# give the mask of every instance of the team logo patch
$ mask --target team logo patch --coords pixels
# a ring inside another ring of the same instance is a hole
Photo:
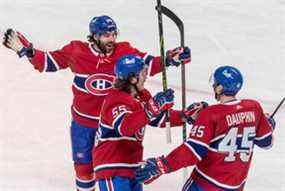
[[[112,84],[114,80],[115,77],[111,75],[103,74],[93,74],[88,77],[85,82],[85,86],[88,92],[94,95],[101,96],[107,95],[108,93],[112,88]]]

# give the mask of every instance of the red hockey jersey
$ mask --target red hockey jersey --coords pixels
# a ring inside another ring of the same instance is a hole
[[[266,118],[261,107],[257,101],[243,99],[245,100],[234,101],[223,104],[219,104],[211,106],[202,111],[191,129],[189,137],[187,141],[168,155],[167,159],[174,170],[191,165],[196,165],[191,176],[196,183],[203,188],[208,191],[237,190],[242,190],[246,180],[252,157],[254,145],[264,148],[269,148],[272,144],[272,134],[273,130]]]
[[[143,148],[142,143],[144,135],[145,125],[149,124],[152,126],[165,126],[165,113],[163,112],[158,116],[150,121],[147,116],[144,109],[143,104],[147,99],[141,97],[137,99],[132,97],[131,95],[123,91],[114,88],[108,95],[105,100],[101,111],[100,118],[99,128],[97,132],[95,146],[93,152],[93,164],[97,179],[109,178],[115,176],[130,177],[130,178],[134,177],[134,168],[138,167],[143,158]],[[182,124],[180,115],[181,111],[171,110],[170,113],[170,118],[171,126],[177,126]]]
[[[112,88],[112,83],[114,79],[114,67],[118,59],[124,55],[129,54],[134,54],[143,58],[149,67],[149,75],[153,75],[161,71],[160,61],[160,57],[154,57],[145,53],[141,52],[135,48],[134,48],[127,42],[122,42],[116,43],[114,52],[110,55],[100,54],[93,49],[89,43],[78,41],[73,41],[59,50],[44,52],[40,50],[36,50],[35,56],[30,61],[34,66],[35,68],[41,72],[55,72],[61,69],[70,68],[74,74],[74,78],[72,88],[73,94],[72,115],[74,120],[80,124],[90,127],[97,127],[98,125],[99,115],[102,104],[105,97]]]

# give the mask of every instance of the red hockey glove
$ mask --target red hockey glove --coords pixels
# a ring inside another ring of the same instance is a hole
[[[162,156],[160,157],[156,158],[150,158],[145,161],[145,164],[144,164],[137,169],[136,170],[135,175],[136,173],[136,180],[139,182],[146,184],[148,184],[152,182],[156,179],[163,174],[171,172],[171,168],[168,163],[168,161]]]
[[[146,103],[145,108],[146,113],[149,119],[151,119],[159,115],[162,111],[169,110],[174,104],[174,91],[171,89],[169,89],[164,92],[160,92],[158,93]]]
[[[3,39],[3,45],[11,49],[17,53],[19,57],[25,56],[29,57],[33,57],[35,53],[35,52],[32,45],[23,35],[18,32],[16,32],[12,29],[8,29],[5,33]]]
[[[198,102],[192,103],[192,104],[188,106],[186,110],[182,112],[182,119],[183,119],[189,124],[193,124],[198,116],[199,112],[203,109],[207,107],[208,107],[208,103],[201,101],[203,102]]]
[[[145,102],[149,101],[152,97],[151,93],[146,89],[141,90],[143,91],[138,92],[138,97],[141,101]]]
[[[191,49],[188,47],[183,47],[185,48],[179,47],[172,50],[168,50],[166,54],[166,66],[179,66],[182,62],[182,64],[186,64],[190,62],[191,60]]]

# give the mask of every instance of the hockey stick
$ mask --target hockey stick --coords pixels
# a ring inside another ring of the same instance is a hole
[[[183,47],[185,46],[184,35],[184,25],[182,21],[176,14],[166,7],[162,5],[161,6],[161,12],[169,18],[175,23],[178,28],[180,35],[180,46]],[[181,74],[182,96],[182,110],[185,110],[186,106],[186,83],[185,70],[185,66],[183,63],[181,66]],[[182,133],[183,143],[184,141],[185,143],[187,134],[186,129],[186,123],[184,123],[182,129]],[[183,183],[185,183],[188,175],[187,168],[183,168]]]
[[[274,116],[280,108],[284,102],[285,101],[285,97],[284,97],[275,109],[273,113],[272,113],[270,117],[273,118]]]
[[[163,31],[162,14],[162,9],[161,0],[157,0],[157,4],[156,8],[158,15],[158,25],[159,29],[160,47],[161,60],[162,70],[162,76],[163,90],[166,91],[167,89],[167,79],[166,72],[165,57],[164,42]],[[170,117],[169,112],[170,111],[166,112],[166,139],[167,143],[171,143],[171,138],[170,121]]]
[[[184,47],[185,43],[184,42],[184,25],[181,19],[174,13],[171,10],[164,6],[161,6],[161,10],[163,14],[164,14],[168,17],[175,23],[179,30],[180,34],[180,46],[183,47]],[[186,107],[186,85],[185,70],[185,66],[183,63],[181,66],[181,74],[182,92],[182,109],[184,110]],[[183,142],[187,141],[186,140],[186,124],[185,125],[184,123],[182,132]]]

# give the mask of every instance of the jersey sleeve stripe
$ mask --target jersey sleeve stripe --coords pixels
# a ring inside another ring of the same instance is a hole
[[[113,129],[113,127],[108,125],[101,122],[99,123],[99,127],[100,127],[108,129]]]
[[[150,62],[152,61],[154,57],[150,55],[148,55],[146,54],[143,59],[144,59],[145,64],[149,66]]]
[[[117,131],[118,130],[115,130],[113,126],[108,125],[101,122],[99,124],[99,131],[100,133],[98,137],[99,141],[103,142],[106,141],[118,141],[125,140],[132,141],[136,141],[138,140],[134,137],[121,136]]]
[[[121,125],[124,117],[126,113],[131,113],[130,111],[126,111],[121,113],[114,119],[114,120],[112,125],[117,132],[121,135],[122,135],[121,130]]]
[[[199,141],[191,139],[188,139],[184,144],[189,148],[190,148],[197,158],[200,160],[207,154],[208,150],[208,146],[205,144]]]
[[[80,190],[86,189],[90,190],[95,187],[95,180],[92,180],[88,182],[82,182],[78,180],[76,180],[76,185],[79,191]]]
[[[255,140],[261,140],[267,137],[272,135],[272,132],[270,132],[260,137],[255,137]]]
[[[76,108],[75,107],[74,105],[72,108],[75,113],[80,116],[83,117],[94,120],[98,120],[101,118],[98,116],[93,116],[82,113]]]
[[[74,78],[73,82],[73,86],[77,89],[83,92],[88,93],[88,92],[85,87],[85,85],[86,77],[84,77],[76,75]]]
[[[54,72],[59,70],[59,67],[57,63],[53,58],[50,53],[46,52],[45,55],[46,53],[46,60],[47,58],[46,63],[47,63],[46,70],[44,71],[49,72]]]
[[[195,169],[195,171],[207,180],[212,183],[218,186],[219,187],[226,189],[234,190],[239,188],[245,183],[246,179],[243,180],[241,184],[237,185],[230,185],[222,183],[209,176],[204,173],[199,169],[198,168],[197,166]]]
[[[161,112],[157,117],[150,121],[149,125],[156,127],[160,127],[165,118],[165,112]]]
[[[262,138],[264,139],[255,139],[254,142],[255,144],[262,148],[268,149],[271,148],[273,142],[273,138],[272,134],[270,134],[265,137]]]
[[[190,149],[191,151],[196,157],[200,162],[202,158],[195,150],[191,145],[185,142],[184,145]]]

